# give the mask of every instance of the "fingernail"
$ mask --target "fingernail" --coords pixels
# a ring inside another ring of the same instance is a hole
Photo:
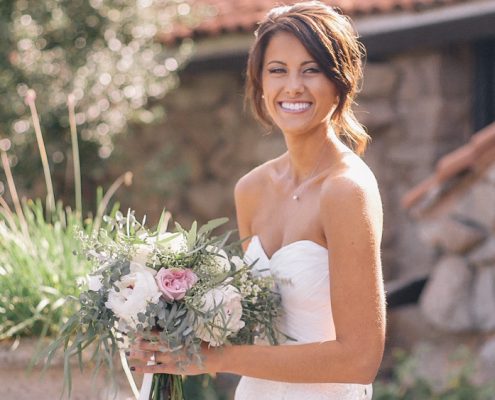
[[[130,369],[131,371],[135,371],[135,367],[133,366],[131,366]]]
[[[130,351],[126,351],[125,354],[127,357],[130,356]]]

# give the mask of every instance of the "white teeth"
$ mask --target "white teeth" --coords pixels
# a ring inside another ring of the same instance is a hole
[[[310,107],[311,103],[303,102],[294,103],[292,102],[282,102],[281,105],[282,108],[285,109],[292,111],[301,111],[306,109]]]

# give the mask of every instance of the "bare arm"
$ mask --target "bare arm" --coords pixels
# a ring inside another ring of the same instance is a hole
[[[329,251],[329,264],[331,268],[331,297],[333,314],[337,336],[336,340],[327,342],[275,347],[263,346],[235,346],[225,348],[218,367],[220,371],[267,379],[292,382],[316,382],[369,383],[374,380],[382,358],[385,338],[385,305],[380,258],[380,242],[382,226],[382,215],[380,199],[375,183],[361,185],[347,178],[339,178],[324,188],[321,199],[321,217]]]

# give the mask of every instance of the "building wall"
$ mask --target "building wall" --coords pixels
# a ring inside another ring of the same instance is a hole
[[[117,143],[115,153],[107,164],[108,180],[128,169],[134,172],[134,184],[118,195],[123,207],[131,206],[141,215],[146,212],[150,220],[155,222],[163,206],[169,209],[178,221],[186,226],[194,219],[203,222],[209,219],[225,215],[230,217],[229,228],[235,228],[235,213],[233,201],[233,189],[236,181],[251,168],[285,151],[283,139],[279,132],[268,134],[243,108],[243,78],[240,70],[209,70],[182,75],[182,85],[165,99],[167,117],[163,124],[139,129]],[[400,198],[406,191],[431,173],[435,161],[442,155],[461,145],[471,133],[472,59],[470,48],[465,44],[446,48],[417,51],[396,55],[386,60],[367,63],[363,90],[358,100],[357,115],[368,128],[373,140],[364,158],[375,172],[380,185],[384,205],[385,221],[383,256],[386,280],[419,275],[430,270],[435,256],[432,250],[421,243],[415,228],[400,207]]]

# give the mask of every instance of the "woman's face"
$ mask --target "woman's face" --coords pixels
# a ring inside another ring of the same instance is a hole
[[[274,123],[285,133],[302,133],[322,126],[325,130],[330,123],[330,118],[338,103],[338,92],[334,83],[326,77],[312,56],[295,36],[286,32],[278,32],[271,38],[265,51],[262,75],[262,86],[265,106]]]

